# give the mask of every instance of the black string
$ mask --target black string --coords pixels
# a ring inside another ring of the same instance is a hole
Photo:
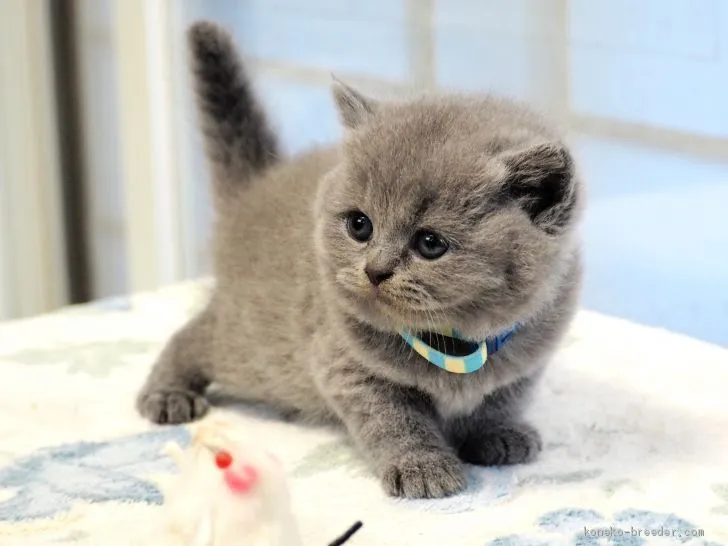
[[[340,537],[335,540],[328,545],[330,546],[340,546],[346,543],[363,525],[361,521],[358,521],[347,531]]]

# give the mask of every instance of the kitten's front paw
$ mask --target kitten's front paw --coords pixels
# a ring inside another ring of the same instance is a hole
[[[388,464],[383,474],[382,479],[385,490],[390,496],[412,498],[439,498],[449,496],[463,490],[466,484],[464,471],[462,464],[458,458],[448,453],[436,451],[415,451],[402,455],[396,462]]]
[[[157,424],[178,424],[190,422],[201,417],[207,412],[209,405],[204,396],[188,390],[159,390],[155,391],[142,393],[138,399],[137,404],[138,411],[146,418]]]
[[[536,429],[525,423],[509,423],[495,428],[482,430],[469,436],[459,450],[459,454],[463,461],[477,465],[488,466],[512,465],[533,462],[543,447],[540,435]]]

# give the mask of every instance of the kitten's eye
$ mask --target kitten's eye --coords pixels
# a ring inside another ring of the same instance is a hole
[[[441,236],[429,231],[422,231],[415,234],[414,247],[423,258],[430,260],[434,260],[440,258],[448,249],[449,245]]]
[[[349,235],[358,242],[365,242],[369,240],[373,232],[373,226],[371,220],[364,214],[358,211],[350,213],[347,217],[347,227]]]

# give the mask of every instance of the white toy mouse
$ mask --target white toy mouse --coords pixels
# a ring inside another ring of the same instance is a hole
[[[175,444],[167,445],[167,453],[173,458],[181,471],[172,487],[165,493],[165,506],[167,513],[163,532],[168,542],[185,546],[302,546],[297,522],[292,511],[286,476],[282,465],[272,454],[240,434],[241,427],[232,420],[207,419],[196,427],[189,448],[185,451]],[[336,545],[344,544],[362,525],[358,521],[346,534],[331,544]]]
[[[229,420],[216,419],[201,423],[193,434],[190,447],[185,451],[175,444],[168,445],[167,450],[179,467],[180,475],[164,497],[168,514],[165,532],[181,545],[210,546],[301,546],[297,523],[292,512],[285,473],[281,464],[274,456],[239,434],[240,427]]]

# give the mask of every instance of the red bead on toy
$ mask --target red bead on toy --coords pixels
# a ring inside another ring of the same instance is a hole
[[[216,466],[220,469],[226,469],[232,465],[233,459],[231,454],[228,451],[223,450],[216,452],[215,458],[215,462]]]

